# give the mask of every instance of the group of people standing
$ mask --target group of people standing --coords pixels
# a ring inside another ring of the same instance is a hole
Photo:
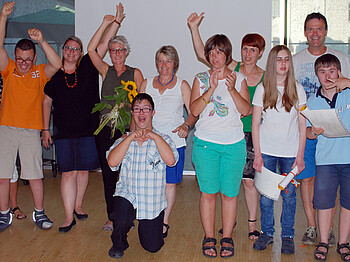
[[[62,233],[69,232],[76,223],[74,216],[81,221],[88,218],[82,207],[84,196],[88,183],[88,172],[101,166],[108,219],[102,229],[112,232],[113,245],[109,252],[110,257],[121,258],[128,247],[127,236],[135,218],[139,220],[139,235],[142,246],[150,252],[157,252],[163,245],[169,229],[169,217],[176,199],[176,184],[181,182],[185,155],[186,137],[192,127],[196,126],[192,156],[200,191],[200,214],[205,235],[202,245],[203,256],[217,257],[215,230],[216,197],[220,194],[222,220],[220,257],[232,257],[235,251],[232,233],[236,224],[237,201],[240,185],[243,180],[248,214],[248,238],[254,241],[253,249],[263,250],[273,242],[274,226],[274,201],[260,195],[261,233],[256,226],[259,195],[253,184],[255,170],[261,172],[263,166],[273,172],[287,173],[294,168],[298,168],[303,204],[309,225],[302,240],[305,244],[316,244],[317,230],[314,206],[318,209],[320,240],[313,257],[324,262],[327,258],[328,248],[335,240],[332,228],[338,186],[341,206],[339,239],[337,250],[344,262],[350,260],[350,247],[347,240],[350,230],[350,218],[348,204],[347,173],[350,163],[347,152],[333,162],[325,161],[324,150],[330,155],[336,154],[335,148],[347,145],[349,138],[331,139],[322,136],[322,127],[312,127],[300,113],[300,109],[307,104],[311,108],[338,108],[338,102],[343,106],[347,103],[349,80],[341,75],[350,76],[350,65],[346,55],[326,47],[324,43],[328,28],[326,18],[318,13],[309,14],[305,21],[304,31],[309,47],[292,57],[290,50],[284,44],[273,47],[269,53],[265,71],[256,64],[265,51],[265,39],[257,33],[244,35],[241,45],[241,62],[233,61],[231,41],[223,34],[213,35],[203,44],[198,27],[205,14],[192,13],[187,19],[198,60],[209,66],[209,70],[196,75],[192,86],[176,75],[180,63],[178,53],[173,46],[163,46],[155,53],[155,64],[159,75],[145,80],[141,71],[125,64],[131,48],[125,37],[116,35],[125,16],[122,4],[117,5],[116,15],[107,15],[90,41],[85,56],[81,40],[74,36],[69,37],[62,47],[62,60],[45,40],[39,29],[29,29],[28,35],[42,47],[48,60],[46,65],[34,65],[36,55],[34,42],[27,39],[20,40],[15,47],[15,61],[9,58],[4,46],[6,20],[13,10],[15,2],[7,2],[2,8],[0,16],[0,68],[4,81],[0,119],[0,147],[3,152],[0,162],[3,171],[0,180],[0,232],[11,226],[12,216],[9,206],[9,183],[13,173],[18,151],[21,162],[21,177],[29,179],[34,201],[34,222],[42,229],[52,228],[52,221],[44,214],[40,137],[45,148],[54,142],[59,171],[62,172],[61,191],[66,217],[59,229]],[[132,119],[129,132],[124,136],[118,131],[112,137],[110,126],[105,126],[95,138],[93,134],[99,123],[99,113],[91,114],[92,108],[99,102],[98,73],[102,78],[101,100],[110,103],[104,96],[114,96],[114,88],[121,85],[121,81],[135,81],[139,93],[131,104]],[[283,201],[281,220],[282,254],[294,254],[294,228],[296,205],[296,187],[290,183],[281,193]],[[322,186],[325,180],[333,183],[331,192],[325,192]],[[51,107],[53,110],[53,140],[50,131]],[[112,65],[102,61],[108,50]],[[184,105],[188,113],[186,121],[183,112]],[[330,180],[328,173],[334,174]]]

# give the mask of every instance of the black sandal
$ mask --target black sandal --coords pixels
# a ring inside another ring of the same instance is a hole
[[[323,242],[319,242],[318,246],[317,244],[315,251],[314,249],[314,258],[319,261],[326,261],[327,259],[328,252],[329,246],[329,244]],[[326,248],[327,251],[326,252],[322,251],[319,250],[320,247],[322,247]],[[319,257],[316,255],[321,255],[325,257],[323,258]]]
[[[341,256],[341,259],[344,261],[350,261],[350,258],[350,257],[347,256],[350,256],[350,251],[350,247],[349,243],[347,243],[339,244],[338,242],[337,247],[337,254],[338,252]],[[345,249],[343,248],[347,248],[349,251],[347,252],[341,253],[341,249]],[[348,257],[349,259],[345,259]]]
[[[214,238],[205,238],[205,236],[202,243],[202,247],[203,255],[210,258],[214,258],[217,257],[217,251],[215,245],[217,244],[217,240]],[[215,255],[213,256],[208,255],[205,251],[211,249],[215,251]],[[206,242],[207,244],[208,242],[212,242],[215,243],[211,246],[205,246]]]
[[[10,211],[16,218],[17,219],[21,220],[22,219],[26,218],[27,216],[22,212],[18,206],[12,209],[10,209]],[[17,216],[16,213],[15,215],[16,211],[18,211],[18,212]]]
[[[220,255],[222,258],[226,258],[231,257],[234,255],[234,244],[232,238],[222,238],[220,242],[221,246]],[[225,256],[223,256],[223,252],[226,251],[232,252],[230,253],[232,254]],[[231,244],[233,246],[222,246],[223,243]]]
[[[250,240],[256,240],[257,239],[258,239],[261,233],[257,230],[253,230],[255,231],[249,232],[248,237]],[[248,222],[251,223],[255,223],[257,220],[258,219],[252,220],[248,219]],[[254,238],[252,239],[251,236],[254,236]]]
[[[163,234],[163,238],[166,238],[168,234],[168,231],[170,227],[168,224],[164,223],[163,222],[163,226],[166,227],[166,230]]]

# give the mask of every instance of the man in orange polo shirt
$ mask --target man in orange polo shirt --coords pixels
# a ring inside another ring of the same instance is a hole
[[[21,178],[29,180],[33,196],[34,206],[33,219],[36,225],[42,229],[48,229],[52,227],[52,223],[49,218],[45,215],[43,205],[43,187],[42,156],[40,136],[40,131],[43,127],[42,116],[42,103],[44,94],[43,90],[46,83],[61,67],[61,62],[60,58],[53,48],[46,42],[40,30],[34,28],[28,30],[29,37],[33,40],[25,39],[20,40],[16,45],[14,54],[15,60],[10,59],[7,52],[4,47],[5,30],[7,17],[13,12],[14,2],[6,2],[1,9],[0,18],[0,70],[3,77],[3,85],[2,102],[0,110],[0,222],[0,232],[10,226],[12,221],[12,216],[9,209],[9,185],[15,164],[17,153],[19,154],[21,165]],[[48,60],[48,64],[35,65],[36,51],[34,41],[38,42],[41,46]]]

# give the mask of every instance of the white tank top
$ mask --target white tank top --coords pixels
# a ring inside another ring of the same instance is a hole
[[[175,86],[170,89],[166,89],[162,95],[160,94],[158,90],[153,87],[153,82],[154,78],[147,79],[147,83],[145,92],[150,95],[153,99],[155,106],[155,114],[152,121],[153,127],[161,132],[170,136],[174,142],[177,148],[182,147],[186,145],[185,139],[178,136],[178,132],[175,133],[171,132],[184,123],[184,116],[183,118],[184,110],[184,103],[182,98],[181,87],[182,79],[177,76],[177,81]]]

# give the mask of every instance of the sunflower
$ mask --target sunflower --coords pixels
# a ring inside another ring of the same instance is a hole
[[[113,138],[116,129],[120,130],[122,134],[125,132],[125,127],[130,123],[131,119],[131,114],[129,110],[126,110],[135,97],[138,93],[136,83],[133,81],[121,81],[121,86],[115,88],[115,95],[105,96],[103,97],[107,100],[114,101],[114,106],[109,104],[105,101],[97,104],[96,103],[94,107],[92,113],[103,110],[104,109],[108,109],[110,112],[102,115],[99,127],[97,129],[94,133],[94,135],[97,135],[107,123],[111,122],[111,134]]]
[[[128,81],[126,82],[122,80],[121,82],[124,87],[123,89],[127,91],[128,91],[128,98],[130,102],[131,104],[133,100],[136,95],[138,94],[137,89],[136,83],[133,81]]]

